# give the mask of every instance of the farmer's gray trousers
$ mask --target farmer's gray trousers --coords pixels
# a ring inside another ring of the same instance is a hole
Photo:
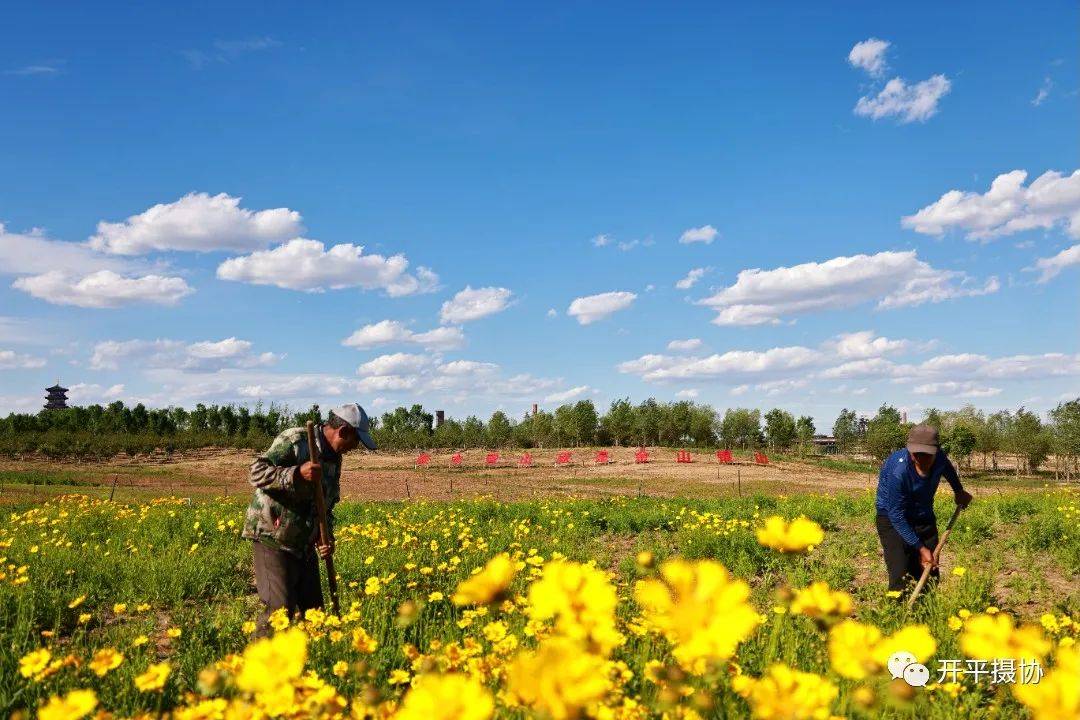
[[[256,540],[253,544],[255,578],[257,591],[263,606],[257,621],[255,637],[264,637],[269,634],[269,615],[279,608],[285,608],[291,619],[311,608],[321,608],[323,604],[317,556],[310,550],[305,558],[300,558],[286,551],[270,547]]]

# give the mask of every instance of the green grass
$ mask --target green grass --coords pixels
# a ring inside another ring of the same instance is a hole
[[[594,500],[540,500],[510,503],[486,500],[398,503],[343,503],[336,512],[339,537],[337,560],[345,604],[360,599],[364,626],[381,644],[369,661],[381,682],[392,669],[406,667],[400,648],[407,642],[426,649],[433,640],[460,640],[463,634],[479,635],[479,628],[458,629],[461,612],[446,602],[424,602],[432,590],[451,594],[457,583],[496,552],[506,549],[534,550],[547,559],[556,551],[578,561],[593,560],[617,574],[623,620],[634,615],[630,589],[640,572],[632,558],[642,549],[659,557],[715,558],[751,584],[753,605],[770,617],[773,628],[746,641],[738,659],[745,673],[759,674],[770,661],[783,660],[805,670],[824,672],[829,668],[824,638],[805,617],[771,616],[781,591],[821,579],[854,595],[858,618],[892,631],[911,621],[926,622],[940,642],[937,657],[963,657],[945,620],[959,609],[1024,606],[1028,617],[1047,611],[1080,614],[1080,534],[1060,506],[1074,501],[1060,493],[999,494],[978,501],[961,517],[947,551],[946,566],[966,565],[965,577],[946,575],[940,587],[910,614],[886,597],[870,493],[831,497],[810,494],[783,498],[761,494],[718,499],[621,498]],[[246,502],[237,498],[187,501],[158,499],[139,503],[53,501],[42,507],[14,504],[0,521],[0,552],[8,578],[0,583],[0,715],[35,706],[51,693],[93,684],[107,709],[125,714],[155,710],[157,699],[132,690],[132,678],[153,660],[166,656],[179,674],[162,699],[166,706],[179,701],[183,689],[195,688],[198,671],[227,653],[242,651],[247,639],[241,625],[258,611],[251,583],[251,548],[237,536]],[[722,534],[708,526],[710,519],[745,519],[752,526],[768,514],[806,515],[824,527],[827,540],[809,557],[783,557],[759,545],[750,527]],[[970,699],[920,694],[909,709],[881,708],[862,714],[849,701],[854,682],[842,681],[838,708],[855,716],[1021,718],[1024,711],[1010,699],[964,705]],[[129,659],[102,681],[83,670],[66,670],[41,685],[18,679],[18,658],[43,644],[86,660],[97,647],[123,648]],[[1066,579],[1067,588],[1034,582],[998,583],[1003,571],[1039,567]],[[654,641],[633,638],[620,653],[639,677]],[[334,679],[329,667],[340,656],[319,649],[311,666],[344,691],[356,690],[352,679]],[[728,691],[715,690],[722,699],[715,712],[745,713],[745,705]],[[409,598],[422,606],[416,623],[397,622],[399,604]],[[375,597],[361,592],[366,578],[397,576]],[[407,562],[438,567],[459,558],[428,576],[404,569]],[[28,565],[29,582],[15,586],[11,581],[19,565]],[[951,500],[941,497],[937,514],[944,519],[952,511]],[[178,640],[164,640],[165,627],[180,627],[184,633]],[[133,650],[131,640],[144,633],[153,640]],[[129,611],[118,615],[112,611],[114,603],[127,602]],[[483,539],[485,546],[462,544],[461,538]],[[132,613],[137,603],[150,603],[149,612]],[[73,599],[86,595],[80,607],[68,608]],[[527,582],[520,578],[514,589],[523,592]],[[602,485],[613,478],[588,478]]]

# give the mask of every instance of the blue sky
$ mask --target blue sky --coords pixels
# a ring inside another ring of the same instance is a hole
[[[425,6],[306,8],[293,4],[18,7],[7,12],[0,68],[0,412],[38,408],[43,388],[59,378],[82,403],[120,399],[157,405],[272,400],[296,406],[356,399],[374,411],[413,401],[457,415],[503,408],[518,416],[533,402],[691,397],[718,406],[784,407],[830,424],[842,406],[869,412],[886,400],[918,416],[924,407],[1051,408],[1077,388],[1080,250],[1076,6],[1054,2],[1031,6],[910,4],[895,8],[821,5],[780,9],[710,4]]]

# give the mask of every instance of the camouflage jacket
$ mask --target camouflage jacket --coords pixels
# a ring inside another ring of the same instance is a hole
[[[250,468],[249,480],[256,490],[247,511],[242,536],[303,557],[318,537],[318,524],[315,510],[313,485],[299,476],[298,467],[310,459],[305,427],[289,428],[277,436],[268,451],[255,459]],[[316,444],[320,451],[324,495],[327,511],[328,530],[333,538],[333,510],[340,497],[340,483],[341,457],[326,445],[320,426],[315,432]]]

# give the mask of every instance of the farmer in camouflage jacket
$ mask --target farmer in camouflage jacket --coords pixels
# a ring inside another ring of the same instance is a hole
[[[320,465],[311,464],[305,427],[290,428],[278,435],[267,452],[257,457],[251,466],[249,480],[256,490],[246,513],[243,537],[253,541],[255,580],[263,609],[258,619],[256,635],[267,635],[269,614],[282,607],[292,616],[323,604],[316,553],[325,558],[334,552],[332,511],[340,497],[340,473],[343,454],[363,445],[371,450],[375,449],[365,411],[357,404],[348,404],[330,411],[327,422],[316,426],[315,435]],[[330,544],[316,546],[318,525],[314,503],[313,482],[323,482]]]

